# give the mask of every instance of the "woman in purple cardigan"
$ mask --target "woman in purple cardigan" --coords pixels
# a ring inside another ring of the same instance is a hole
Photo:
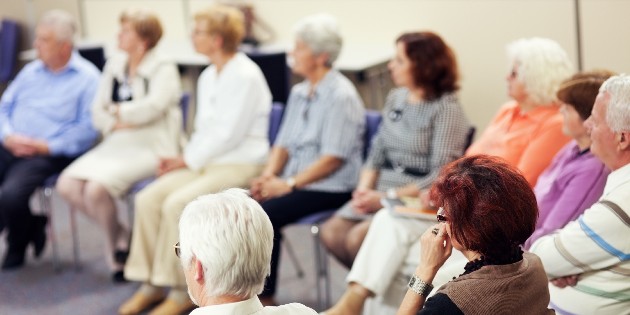
[[[527,249],[539,238],[561,228],[569,222],[575,219],[594,203],[602,194],[609,171],[590,151],[591,140],[583,123],[589,117],[601,84],[614,73],[607,71],[590,71],[576,74],[564,82],[558,90],[557,95],[562,104],[560,110],[563,116],[563,132],[574,139],[559,151],[548,168],[541,174],[534,189],[540,211],[535,231],[525,244]]]

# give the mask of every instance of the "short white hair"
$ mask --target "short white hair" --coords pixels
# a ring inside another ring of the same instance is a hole
[[[562,82],[568,78],[573,72],[573,67],[566,52],[556,41],[545,38],[534,37],[517,40],[507,45],[507,54],[511,66],[517,68],[517,80],[523,83],[530,99],[534,102],[540,105],[551,104],[557,102],[556,93]]]
[[[613,76],[605,81],[600,88],[600,93],[607,93],[609,96],[609,101],[607,105],[606,118],[606,123],[613,132],[630,131],[630,76],[622,73],[621,75]]]
[[[179,227],[181,261],[185,269],[189,267],[193,256],[200,262],[204,269],[205,291],[209,297],[230,295],[248,299],[262,292],[266,278],[270,272],[270,265],[273,242],[273,229],[270,219],[260,205],[248,196],[245,190],[234,188],[219,193],[200,196],[186,206],[180,218]]]
[[[38,24],[40,26],[51,28],[55,34],[56,40],[59,41],[65,41],[73,44],[75,37],[77,29],[77,25],[76,20],[72,15],[65,11],[59,9],[55,9],[45,13]]]
[[[326,66],[331,67],[338,57],[342,47],[342,39],[337,21],[333,16],[329,14],[323,13],[309,16],[299,21],[295,27],[295,34],[296,38],[302,41],[317,55],[325,53],[329,56]]]

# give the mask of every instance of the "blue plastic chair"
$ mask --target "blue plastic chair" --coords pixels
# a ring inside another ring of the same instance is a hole
[[[19,24],[15,21],[7,19],[3,19],[1,23],[0,34],[0,83],[7,83],[12,79],[16,69],[17,57],[19,46],[19,35],[20,29]]]
[[[284,105],[277,103],[273,103],[270,115],[269,129],[268,134],[269,141],[270,145],[273,145],[279,131],[284,112]]]

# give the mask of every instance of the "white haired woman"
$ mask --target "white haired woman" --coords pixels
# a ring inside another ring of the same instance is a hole
[[[253,181],[251,187],[252,196],[260,202],[271,219],[275,233],[270,275],[260,299],[266,305],[276,304],[272,299],[276,289],[277,271],[282,227],[310,214],[340,207],[351,198],[351,193],[357,182],[361,166],[364,128],[365,121],[363,105],[356,90],[350,81],[331,66],[340,52],[342,42],[335,19],[328,15],[315,15],[304,19],[297,27],[295,47],[292,53],[293,61],[292,71],[306,79],[292,89],[287,106],[287,111],[269,160],[261,176]]]
[[[199,307],[190,314],[317,314],[313,310],[297,302],[269,309],[262,306],[257,296],[263,289],[265,279],[269,272],[274,232],[271,222],[261,206],[241,189],[230,189],[219,193],[200,196],[186,206],[179,221],[179,241],[175,246],[175,254],[180,257],[190,297]]]
[[[506,79],[508,84],[508,94],[512,99],[502,107],[477,141],[467,151],[468,155],[483,153],[502,157],[521,171],[532,187],[536,184],[538,177],[549,164],[555,154],[571,139],[562,132],[563,120],[559,110],[559,103],[556,97],[556,92],[561,83],[572,74],[572,66],[566,53],[558,43],[550,39],[542,38],[530,38],[516,40],[507,46],[511,69]]]

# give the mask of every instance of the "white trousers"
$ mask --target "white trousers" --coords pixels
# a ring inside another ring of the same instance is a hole
[[[175,170],[160,177],[136,195],[135,202],[135,218],[130,253],[124,272],[127,279],[149,283],[156,286],[186,288],[186,284],[182,268],[179,259],[175,256],[173,246],[179,240],[179,233],[178,226],[179,218],[186,204],[201,195],[218,192],[224,189],[235,187],[247,187],[251,179],[259,175],[262,169],[262,165],[213,165],[205,167],[202,172],[195,172],[188,169]]]
[[[422,234],[437,222],[394,215],[387,210],[381,210],[374,217],[364,241],[356,257],[347,279],[348,283],[355,282],[368,289],[375,294],[374,298],[369,300],[364,309],[364,314],[395,314],[407,290],[407,283],[420,261],[420,238]],[[459,251],[453,249],[453,253],[437,274],[433,283],[436,289],[456,276],[463,273],[466,259]]]

